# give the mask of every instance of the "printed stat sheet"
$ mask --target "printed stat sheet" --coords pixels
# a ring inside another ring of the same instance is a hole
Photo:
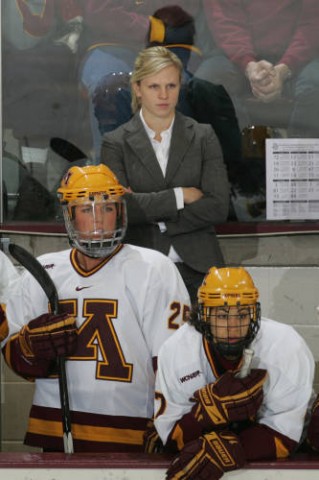
[[[304,220],[319,219],[319,139],[266,139],[266,211],[267,219],[272,220],[297,219]]]

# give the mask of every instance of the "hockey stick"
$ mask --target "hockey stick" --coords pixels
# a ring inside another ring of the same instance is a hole
[[[57,154],[63,158],[70,162],[74,162],[80,160],[87,159],[88,156],[76,146],[70,142],[62,138],[58,137],[53,137],[50,141],[50,148]]]
[[[9,243],[8,250],[12,257],[16,259],[24,268],[30,272],[32,276],[36,279],[48,298],[52,313],[56,314],[60,313],[57,290],[51,278],[45,269],[35,257],[22,247],[13,243]],[[59,381],[59,387],[62,415],[63,433],[64,453],[74,453],[73,440],[71,428],[71,419],[70,414],[67,381],[64,357],[58,357]]]
[[[239,378],[243,378],[247,376],[250,372],[251,365],[252,359],[254,355],[254,350],[247,348],[245,348],[243,354],[243,362],[242,366],[240,370],[236,376]]]

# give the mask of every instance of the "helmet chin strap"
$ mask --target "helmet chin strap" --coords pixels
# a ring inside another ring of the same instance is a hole
[[[248,343],[246,338],[242,340],[232,344],[225,342],[214,342],[214,348],[218,351],[220,355],[226,358],[235,359],[240,359],[243,354],[244,349],[246,348]]]
[[[115,241],[112,243],[105,241],[106,242],[100,241],[93,241],[89,242],[81,241],[76,247],[83,253],[87,256],[93,258],[101,258],[110,256],[117,247],[121,241]]]

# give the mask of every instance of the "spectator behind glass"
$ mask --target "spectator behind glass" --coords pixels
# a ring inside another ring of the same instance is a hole
[[[188,98],[188,83],[192,76],[191,72],[195,70],[201,60],[201,53],[199,49],[194,46],[195,28],[193,17],[186,11],[180,7],[168,5],[157,10],[153,15],[149,17],[149,28],[146,37],[146,47],[159,45],[167,47],[179,57],[183,64],[182,80],[177,109],[186,115],[192,116],[193,112]],[[99,82],[93,94],[94,113],[98,123],[99,130],[102,135],[107,132],[112,130],[126,122],[132,117],[130,86],[130,73],[114,72],[113,73],[103,76]]]
[[[113,73],[123,73],[123,81],[126,82],[126,75],[132,71],[136,55],[144,46],[150,22],[149,17],[159,8],[163,6],[163,0],[146,0],[142,2],[128,2],[124,0],[114,2],[113,0],[92,0],[82,3],[83,22],[85,27],[81,46],[86,50],[81,63],[80,74],[81,83],[89,99],[90,118],[93,142],[93,155],[95,163],[99,161],[101,146],[101,136],[100,127],[95,115],[93,100],[97,90],[104,78]],[[114,123],[114,113],[107,111],[103,123],[103,131],[110,131],[128,120],[126,111],[125,116],[118,112]],[[182,6],[191,15],[195,15],[201,6],[201,1],[187,0],[175,0],[173,4]]]
[[[12,129],[14,134],[21,142],[22,147],[26,147],[22,152],[22,156],[25,161],[34,158],[44,163],[46,158],[51,136],[71,136],[73,125],[69,125],[69,116],[77,91],[75,72],[75,55],[77,43],[69,43],[62,41],[65,33],[77,25],[80,29],[81,21],[79,0],[52,1],[36,0],[25,1],[18,0],[14,2],[5,2],[3,9],[7,27],[4,31],[4,57],[5,67],[3,72],[4,90],[4,126]],[[79,40],[80,30],[77,37]]]
[[[5,1],[1,6],[5,27],[3,31],[3,125],[5,137],[11,131],[18,144],[18,150],[21,154],[21,168],[18,174],[20,183],[17,203],[13,213],[13,220],[46,220],[54,218],[55,208],[51,195],[68,165],[65,159],[53,154],[49,147],[51,138],[58,137],[73,139],[81,146],[82,135],[77,133],[81,130],[81,122],[77,114],[79,99],[76,72],[76,52],[82,27],[80,0],[53,0]],[[38,198],[38,208],[34,209],[34,197]],[[73,122],[76,115],[78,122]],[[9,150],[12,144],[7,143]]]
[[[155,426],[167,450],[178,452],[167,473],[166,480],[180,479],[189,480],[205,479],[218,480],[228,471],[243,467],[246,461],[275,460],[292,455],[301,439],[308,406],[311,402],[315,364],[312,354],[302,337],[290,326],[261,316],[259,294],[249,273],[243,268],[221,268],[211,267],[198,292],[198,307],[191,312],[189,320],[169,339],[161,347],[158,357],[158,371],[156,379]],[[245,364],[245,349],[249,349],[252,356],[251,366]]]
[[[294,106],[289,123],[288,135],[317,137],[319,133],[318,119],[319,113],[319,39],[318,35],[319,5],[318,0],[271,0],[266,2],[262,0],[246,1],[203,0],[204,9],[208,24],[219,51],[202,63],[197,72],[198,77],[224,86],[232,98],[237,110],[237,114],[242,128],[250,124],[248,114],[241,100],[250,93],[262,102],[273,102],[279,98],[287,96],[294,98]],[[274,106],[274,120],[276,117],[276,110]]]
[[[156,249],[168,255],[177,265],[188,289],[192,300],[196,299],[197,290],[210,264],[224,265],[224,260],[215,232],[214,225],[225,221],[228,213],[229,199],[229,186],[220,146],[215,133],[210,125],[200,124],[176,111],[183,67],[181,62],[176,55],[164,47],[151,47],[140,52],[136,60],[131,80],[132,92],[132,109],[135,114],[131,120],[117,129],[104,135],[101,154],[102,161],[114,171],[123,185],[130,190],[126,195],[129,220],[127,240],[134,244]]]
[[[201,123],[211,124],[220,142],[229,177],[232,183],[238,182],[239,175],[242,171],[241,158],[241,134],[232,101],[223,86],[208,82],[197,77],[196,72],[205,55],[211,55],[213,47],[210,41],[209,46],[202,44],[207,37],[211,40],[211,35],[203,18],[202,5],[195,18],[178,5],[168,5],[157,10],[150,17],[149,28],[146,38],[146,46],[164,46],[176,54],[183,63],[183,69],[181,86],[178,103],[176,109],[182,113],[191,117]],[[101,78],[93,94],[94,113],[101,135],[114,129],[129,120],[132,116],[130,88],[130,73],[114,72]],[[197,43],[203,45],[203,51],[197,47]],[[195,34],[197,28],[200,35]]]

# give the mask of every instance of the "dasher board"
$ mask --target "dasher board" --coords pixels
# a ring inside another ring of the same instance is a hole
[[[35,453],[1,452],[0,457],[0,478],[6,480],[122,480],[164,480],[166,471],[173,457],[166,454],[149,455],[133,453],[85,454],[79,453],[71,454],[49,453]],[[287,460],[268,462],[254,462],[247,464],[247,468],[226,473],[222,478],[226,480],[319,480],[319,454],[303,454]]]
[[[41,469],[0,469],[0,478],[7,480],[76,480],[165,480],[165,469],[74,469]],[[261,469],[243,469],[236,471],[224,474],[223,479],[228,480],[318,480],[319,476],[319,470],[282,470],[273,469],[269,470]]]

